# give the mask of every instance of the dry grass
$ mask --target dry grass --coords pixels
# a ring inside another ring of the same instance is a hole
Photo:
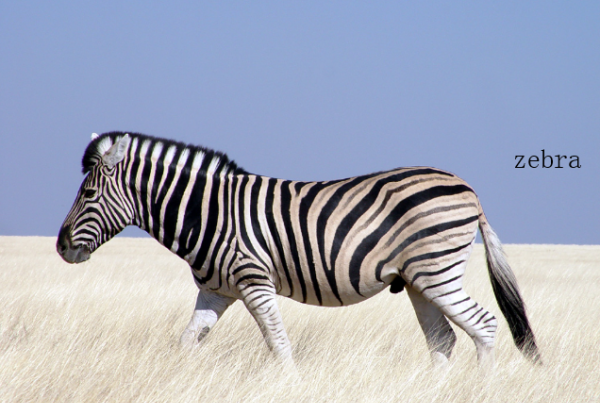
[[[545,366],[533,368],[517,351],[502,320],[497,343],[497,368],[494,375],[486,378],[477,373],[474,345],[460,329],[450,369],[444,374],[431,372],[424,339],[406,295],[384,292],[365,303],[346,308],[317,308],[281,299],[280,304],[302,380],[287,376],[270,356],[255,323],[238,301],[211,333],[202,349],[188,353],[178,350],[177,341],[192,312],[196,290],[186,265],[151,239],[115,239],[96,252],[89,263],[67,266],[54,251],[54,238],[0,237],[0,401],[136,401],[331,402],[575,402],[592,401],[600,396],[600,358],[597,325],[600,321],[600,246],[544,246],[510,245],[505,248],[516,272],[543,355]],[[468,265],[466,289],[474,298],[499,316],[484,266],[481,244]]]

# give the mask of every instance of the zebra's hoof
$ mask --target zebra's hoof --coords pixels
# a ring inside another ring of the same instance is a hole
[[[191,331],[186,329],[182,334],[180,338],[179,344],[182,349],[190,351],[197,347],[198,343],[195,333]]]

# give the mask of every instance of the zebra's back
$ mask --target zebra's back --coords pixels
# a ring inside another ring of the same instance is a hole
[[[266,243],[277,273],[276,285],[278,293],[301,302],[317,305],[334,306],[353,304],[367,299],[390,285],[393,280],[410,282],[415,274],[428,266],[435,269],[444,258],[443,254],[430,255],[433,251],[450,250],[470,245],[474,239],[480,207],[476,195],[463,180],[448,172],[426,167],[403,168],[336,181],[320,182],[299,182],[257,177],[257,181],[263,186],[264,214],[270,236]]]

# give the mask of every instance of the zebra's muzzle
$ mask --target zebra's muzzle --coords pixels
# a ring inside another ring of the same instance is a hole
[[[80,263],[85,261],[89,259],[91,252],[89,246],[85,244],[81,244],[76,246],[72,245],[70,234],[69,227],[63,227],[60,232],[58,238],[56,246],[58,254],[67,262],[70,263]]]

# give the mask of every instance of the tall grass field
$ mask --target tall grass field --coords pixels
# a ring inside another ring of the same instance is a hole
[[[474,344],[463,331],[455,327],[458,339],[449,368],[440,372],[432,369],[425,340],[405,291],[395,295],[386,290],[362,304],[340,308],[311,307],[280,297],[280,308],[293,349],[299,376],[287,373],[270,354],[255,322],[239,300],[231,307],[207,337],[205,345],[193,351],[180,350],[177,342],[193,311],[197,291],[187,264],[151,239],[118,238],[101,247],[88,262],[74,266],[63,262],[54,250],[55,237],[0,237],[0,402],[432,402],[600,402],[600,246],[530,245],[505,245],[505,250],[517,277],[545,364],[534,367],[518,352],[494,298],[485,265],[482,245],[476,245],[465,276],[466,292],[499,318],[495,371],[485,376],[478,372]]]

